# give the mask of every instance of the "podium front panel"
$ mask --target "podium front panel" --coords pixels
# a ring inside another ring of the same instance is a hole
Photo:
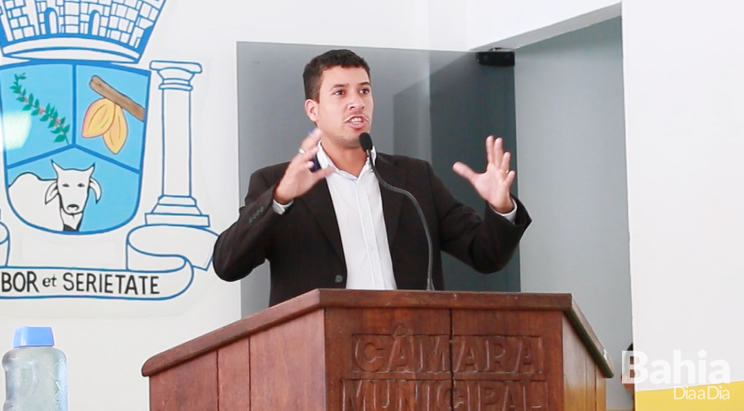
[[[250,338],[245,338],[223,347],[218,350],[218,371],[219,393],[219,411],[246,410],[250,410]]]
[[[295,319],[255,334],[250,337],[250,380],[251,384],[250,395],[250,410],[325,410],[325,379],[324,314],[323,310],[317,310]]]
[[[461,411],[491,410],[558,410],[562,395],[562,387],[549,384],[561,380],[560,341],[561,313],[557,311],[493,310],[463,310],[455,309],[452,314],[453,320],[453,376],[454,380],[453,409]]]
[[[150,411],[217,410],[218,408],[217,352],[211,352],[194,359],[175,368],[168,369],[150,380]]]
[[[428,411],[449,410],[452,389],[450,340],[451,328],[450,310],[445,309],[399,308],[395,309],[375,308],[363,310],[355,309],[329,308],[326,315],[327,333],[328,411],[362,411],[407,410]]]

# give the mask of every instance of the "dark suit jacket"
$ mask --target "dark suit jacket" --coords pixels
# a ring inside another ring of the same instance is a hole
[[[271,283],[270,306],[317,288],[346,288],[347,272],[338,224],[326,180],[322,181],[294,202],[284,215],[277,214],[272,208],[273,192],[288,164],[283,163],[258,170],[252,175],[248,193],[237,221],[219,236],[214,249],[213,264],[217,275],[224,280],[233,281],[243,278],[266,260],[270,261]],[[512,256],[523,233],[531,221],[523,205],[518,201],[516,220],[514,224],[494,212],[486,205],[485,218],[481,219],[473,209],[462,204],[450,194],[426,161],[378,153],[375,164],[382,178],[391,185],[409,190],[419,202],[427,221],[432,238],[434,255],[433,282],[436,289],[443,289],[441,250],[449,253],[484,274],[502,269]],[[403,195],[381,188],[384,217],[397,289],[425,289],[427,281],[428,247],[423,227],[413,204]]]

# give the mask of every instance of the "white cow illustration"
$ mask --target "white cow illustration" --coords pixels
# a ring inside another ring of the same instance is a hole
[[[43,180],[31,172],[20,174],[9,187],[9,197],[16,212],[25,220],[35,225],[58,231],[78,231],[83,216],[83,212],[89,196],[89,190],[93,190],[97,202],[101,199],[102,192],[100,184],[91,177],[95,168],[94,164],[86,170],[64,169],[52,162],[57,178],[53,180]]]

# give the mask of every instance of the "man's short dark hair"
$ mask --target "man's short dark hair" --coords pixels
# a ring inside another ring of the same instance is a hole
[[[338,50],[330,50],[314,58],[306,65],[303,73],[303,77],[305,92],[305,98],[318,101],[319,97],[319,90],[323,72],[326,70],[339,66],[345,68],[364,68],[371,79],[369,66],[365,60],[350,50],[344,49]]]

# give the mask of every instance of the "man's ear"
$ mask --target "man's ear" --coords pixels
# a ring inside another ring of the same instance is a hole
[[[314,100],[308,98],[305,102],[305,109],[306,113],[309,118],[313,123],[317,122],[318,117],[317,114],[318,106],[318,102]]]

